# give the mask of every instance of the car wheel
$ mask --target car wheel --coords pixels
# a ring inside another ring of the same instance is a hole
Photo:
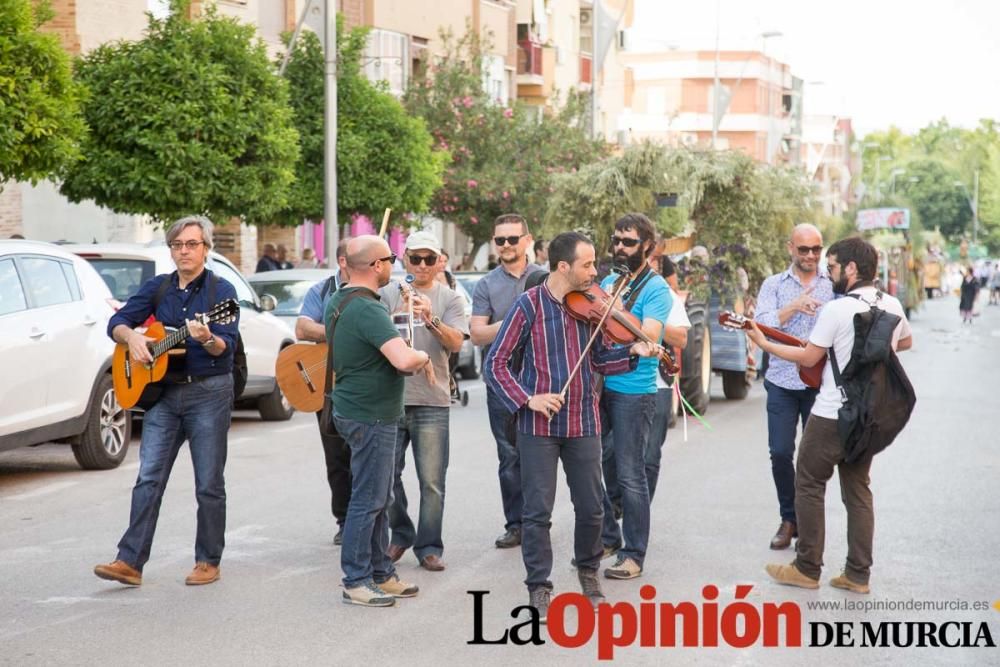
[[[726,398],[730,400],[740,400],[746,398],[750,387],[747,371],[722,371],[723,387],[723,391]]]
[[[690,303],[687,312],[691,325],[688,334],[688,342],[682,353],[682,373],[679,381],[682,394],[694,410],[703,416],[707,410],[710,399],[710,388],[712,368],[711,363],[711,337],[708,322],[708,303]]]
[[[473,351],[471,363],[465,366],[460,369],[463,379],[476,379],[480,377],[482,368],[482,356],[481,351],[477,346]]]
[[[275,381],[275,386],[271,393],[260,397],[258,400],[257,407],[263,421],[286,421],[290,419],[294,413],[294,409],[283,394]]]
[[[114,393],[111,374],[104,374],[99,380],[92,404],[89,408],[86,427],[76,443],[71,446],[74,456],[81,467],[88,470],[114,469],[123,461],[127,453],[131,437],[131,415],[119,405]]]

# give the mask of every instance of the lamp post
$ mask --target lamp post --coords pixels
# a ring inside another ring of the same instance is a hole
[[[973,245],[976,245],[978,240],[978,228],[979,224],[978,215],[979,178],[980,171],[977,169],[974,173],[974,189],[972,197],[970,198],[968,190],[964,182],[957,180],[953,183],[957,186],[961,187],[968,201],[971,210],[973,214]]]
[[[892,170],[891,175],[891,195],[894,199],[895,193],[895,188],[896,176],[901,175],[906,173],[906,169],[902,168],[897,168]]]
[[[881,203],[882,199],[880,175],[880,164],[884,161],[892,160],[891,156],[879,155],[876,161],[876,195],[877,203]]]
[[[865,142],[860,146],[860,169],[862,186],[864,186],[864,157],[865,149],[872,148],[879,148],[880,144],[878,142],[871,141]],[[869,190],[866,186],[862,195],[862,200]],[[878,163],[876,163],[876,169],[878,169]],[[859,200],[859,205],[862,203]],[[876,179],[876,186],[877,184],[877,177]]]

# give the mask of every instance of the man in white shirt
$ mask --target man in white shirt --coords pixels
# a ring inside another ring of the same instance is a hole
[[[874,509],[869,477],[871,457],[847,464],[837,431],[837,417],[842,401],[830,365],[824,367],[821,386],[802,437],[796,471],[795,505],[799,537],[796,546],[796,559],[790,565],[768,564],[766,570],[778,583],[813,589],[818,589],[825,537],[825,486],[836,468],[839,474],[842,498],[847,511],[848,555],[843,573],[830,581],[831,586],[863,594],[868,594],[874,530]],[[872,304],[901,318],[891,341],[895,350],[902,351],[912,347],[912,331],[899,301],[894,297],[878,292],[873,285],[877,267],[877,250],[861,238],[853,237],[834,243],[827,251],[828,274],[833,283],[834,294],[858,297],[835,299],[822,308],[805,349],[769,342],[756,327],[748,335],[769,354],[809,366],[816,364],[832,348],[839,368],[844,369],[850,360],[854,341],[854,315],[869,309]]]

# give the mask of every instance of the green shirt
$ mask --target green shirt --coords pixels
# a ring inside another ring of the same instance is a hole
[[[375,294],[375,299],[356,297],[349,303],[337,322],[333,342],[333,367],[336,377],[331,396],[336,414],[341,417],[368,423],[398,420],[403,414],[404,379],[380,351],[381,346],[390,340],[399,336],[386,307]],[[345,287],[330,297],[323,316],[329,341],[332,312],[348,294],[368,289]]]

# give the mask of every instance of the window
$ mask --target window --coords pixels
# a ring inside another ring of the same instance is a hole
[[[132,296],[137,293],[142,284],[155,275],[155,264],[152,260],[130,259],[93,258],[88,260],[108,286],[114,298],[122,302],[126,301]]]
[[[404,92],[408,82],[408,69],[410,60],[409,51],[409,37],[401,33],[378,29],[373,29],[369,34],[368,43],[364,57],[364,72],[368,79],[374,82],[383,81],[387,82],[389,91],[395,95],[401,96]]]
[[[257,304],[256,296],[254,292],[239,273],[234,269],[224,262],[214,259],[209,259],[208,268],[215,273],[222,279],[227,281],[233,285],[237,294],[237,298],[241,305],[252,307],[256,308]]]
[[[81,300],[82,298],[78,279],[77,278],[75,270],[69,263],[61,263],[61,267],[65,278],[70,289],[71,294],[74,301]]]
[[[52,259],[39,257],[26,257],[21,259],[21,267],[24,273],[24,280],[33,308],[40,308],[73,302],[74,298],[62,269],[60,261]]]
[[[12,258],[0,259],[0,316],[25,310],[27,306],[22,286]]]
[[[316,282],[311,280],[303,281],[277,281],[267,282],[254,281],[253,286],[259,295],[267,294],[273,297],[278,304],[272,314],[279,316],[298,316],[306,294]]]
[[[505,60],[502,56],[494,55],[484,55],[484,82],[483,80],[484,89],[495,103],[506,104],[509,99],[508,77],[505,68]]]

